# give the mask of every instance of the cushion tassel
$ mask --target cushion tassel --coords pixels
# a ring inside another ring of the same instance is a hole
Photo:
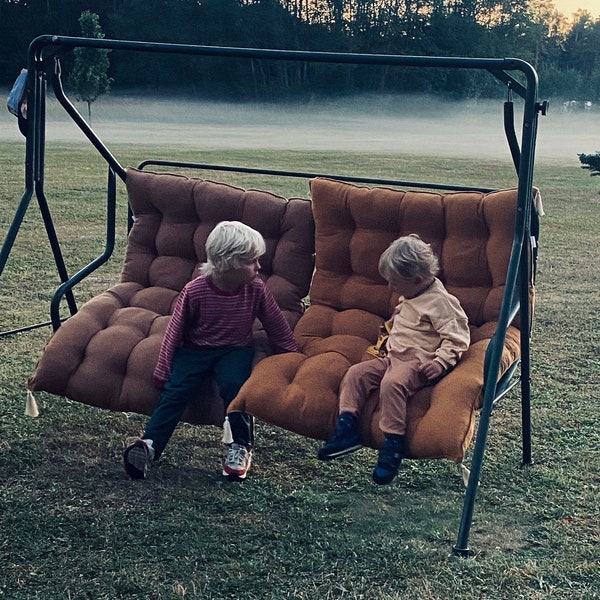
[[[468,485],[471,472],[464,464],[465,463],[460,463],[460,466],[463,483],[466,488]],[[478,482],[478,487],[480,484],[480,482]]]
[[[229,444],[233,443],[233,438],[231,428],[228,417],[226,415],[223,425],[223,435],[222,442],[225,444]]]
[[[467,487],[470,475],[470,470],[463,464],[465,463],[461,463],[460,466],[463,483],[465,487]]]
[[[39,412],[37,404],[34,396],[30,389],[28,390],[27,395],[25,411],[25,415],[29,417],[35,418],[39,416]]]

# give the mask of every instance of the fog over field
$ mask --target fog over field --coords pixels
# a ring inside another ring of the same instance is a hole
[[[387,96],[360,96],[335,100],[314,100],[296,104],[284,103],[270,104],[240,103],[157,98],[114,93],[98,99],[92,106],[92,127],[107,144],[118,142],[147,143],[169,146],[178,145],[208,149],[221,148],[387,152],[405,154],[495,158],[511,160],[503,130],[503,101],[445,102],[429,97]],[[561,105],[551,105],[548,115],[539,117],[537,159],[568,159],[578,163],[577,153],[594,153],[600,149],[600,106],[592,106],[591,110],[566,112]],[[48,98],[47,141],[84,140],[83,136],[52,97]],[[5,110],[0,116],[0,140],[22,140],[14,117]],[[515,99],[516,132],[520,138],[522,100]],[[75,103],[79,111],[86,117],[87,104]]]

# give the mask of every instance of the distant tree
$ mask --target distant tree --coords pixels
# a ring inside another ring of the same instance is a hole
[[[600,176],[600,152],[598,152],[594,155],[588,154],[578,154],[583,169],[589,170],[591,176]]]
[[[107,73],[109,66],[108,49],[81,48],[74,48],[75,63],[68,79],[69,83],[74,89],[77,100],[86,102],[88,107],[88,116],[91,122],[91,104],[101,95],[108,92],[112,82]],[[105,37],[100,26],[99,15],[87,10],[82,12],[78,21],[80,26],[83,37],[101,39]]]
[[[600,104],[600,19],[580,10],[570,22],[547,0],[103,0],[0,0],[0,86],[8,87],[24,64],[30,42],[40,34],[80,35],[82,11],[88,9],[98,14],[107,37],[165,42],[295,50],[345,51],[419,55],[505,57],[514,56],[531,62],[540,75],[540,89],[555,100],[588,100]],[[155,54],[150,61],[145,53],[121,52],[110,54],[110,71],[121,86],[188,91],[205,94],[244,97],[249,86],[259,85],[256,95],[274,97],[316,88],[319,93],[332,94],[378,89],[384,92],[422,92],[467,97],[496,95],[498,82],[493,78],[471,72],[457,76],[424,69],[369,68],[363,65],[313,64],[253,61],[250,68],[246,59],[207,57],[183,58],[175,54]],[[73,91],[90,103],[114,85],[107,76],[108,50],[77,49],[78,64],[65,58],[63,63]],[[104,37],[95,17],[88,17],[83,36]]]

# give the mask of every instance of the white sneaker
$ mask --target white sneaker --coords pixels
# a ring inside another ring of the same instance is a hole
[[[241,480],[246,478],[252,459],[252,450],[243,445],[235,443],[232,443],[228,450],[222,475],[231,479],[237,479]]]
[[[145,479],[148,470],[154,458],[155,452],[153,447],[152,440],[143,439],[139,439],[125,449],[123,457],[125,469],[128,475],[134,479]]]

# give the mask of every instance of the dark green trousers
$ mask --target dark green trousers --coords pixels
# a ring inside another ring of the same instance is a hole
[[[181,418],[190,399],[195,396],[197,387],[206,376],[214,376],[226,409],[250,375],[254,356],[254,347],[227,347],[212,349],[205,349],[180,347],[176,350],[174,355],[171,376],[162,393],[161,398],[145,428],[143,438],[152,439],[155,452],[155,461],[159,458]],[[230,414],[229,418],[234,442],[248,446],[253,445],[253,422],[249,415],[240,412]]]

